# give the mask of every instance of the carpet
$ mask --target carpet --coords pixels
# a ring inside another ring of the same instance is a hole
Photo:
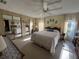
[[[13,44],[7,37],[4,37],[5,43],[6,41],[7,48],[3,51],[1,57],[0,55],[0,59],[22,59],[22,55],[23,56],[20,52],[19,50],[18,52],[18,50]]]

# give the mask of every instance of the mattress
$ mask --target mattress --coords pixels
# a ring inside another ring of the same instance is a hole
[[[57,44],[59,39],[60,39],[60,33],[58,31],[52,32],[44,31],[40,31],[42,32],[36,32],[32,35],[31,40],[35,43],[43,47],[48,50],[52,53],[55,53],[55,48]]]

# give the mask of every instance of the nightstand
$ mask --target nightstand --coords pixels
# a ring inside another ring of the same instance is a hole
[[[62,41],[65,41],[64,36],[65,38],[65,33],[62,33],[60,37],[61,42]]]
[[[76,38],[75,40],[75,44],[76,50],[75,48],[78,58],[79,59],[79,36],[74,37]]]

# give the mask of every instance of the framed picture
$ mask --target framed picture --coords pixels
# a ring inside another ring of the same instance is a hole
[[[52,22],[54,22],[54,19],[52,19]]]
[[[10,15],[4,15],[3,13],[2,17],[3,15],[3,19],[8,20],[12,20],[12,16]]]
[[[47,24],[49,24],[49,21],[47,21]]]
[[[53,19],[50,19],[50,23],[52,20]]]
[[[55,23],[56,24],[59,22],[56,20]]]

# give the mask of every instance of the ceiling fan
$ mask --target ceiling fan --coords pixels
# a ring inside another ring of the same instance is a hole
[[[56,4],[62,2],[62,0],[57,0],[53,2],[48,1],[44,0],[42,0],[42,5],[43,15],[48,14],[52,14],[48,12],[58,10],[62,9],[62,7],[58,7],[50,9],[48,6]]]

